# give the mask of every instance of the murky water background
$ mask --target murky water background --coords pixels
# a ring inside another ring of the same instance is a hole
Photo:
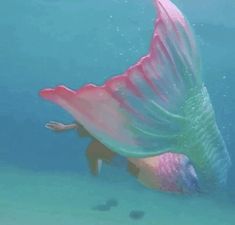
[[[160,224],[167,225],[178,224],[233,225],[235,221],[234,213],[235,207],[235,176],[232,168],[229,173],[228,186],[225,191],[214,196],[179,196],[148,190],[140,185],[122,169],[116,166],[105,166],[99,178],[94,178],[89,175],[84,152],[90,139],[80,139],[76,133],[55,134],[45,129],[44,124],[51,119],[70,123],[73,119],[58,107],[42,100],[38,96],[38,92],[41,88],[64,84],[72,88],[77,88],[88,82],[100,84],[109,77],[122,72],[141,56],[147,52],[153,29],[154,11],[151,0],[102,0],[98,1],[86,0],[30,0],[26,1],[13,0],[0,2],[0,122],[0,225],[54,225],[94,225],[137,224],[129,215],[132,210],[143,211],[145,216],[137,220],[139,224]],[[195,32],[202,57],[203,75],[215,109],[219,125],[226,142],[233,161],[235,156],[234,126],[235,100],[234,86],[235,82],[234,72],[235,38],[235,4],[233,0],[227,1],[210,0],[206,1],[184,0],[176,0],[175,2],[188,18]],[[110,199],[114,199],[119,203],[110,210],[93,210],[97,206]]]

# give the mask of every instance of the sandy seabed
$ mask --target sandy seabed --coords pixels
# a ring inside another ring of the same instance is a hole
[[[119,174],[115,170],[107,176],[106,175],[96,178],[91,177],[86,174],[41,172],[31,171],[8,167],[0,169],[0,225],[132,225],[136,224],[143,225],[235,225],[235,202],[220,196],[215,197],[202,195],[192,196],[177,195],[159,192],[146,189],[139,185],[132,179],[128,179],[126,174]],[[144,215],[140,218],[134,219],[129,215],[132,210],[142,211]],[[115,200],[116,205],[109,209],[102,207],[107,200]],[[106,179],[111,176],[115,177],[115,179]]]

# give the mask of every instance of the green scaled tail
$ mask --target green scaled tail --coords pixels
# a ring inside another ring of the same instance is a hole
[[[190,91],[189,98],[187,99],[183,108],[184,114],[188,120],[188,122],[185,127],[184,132],[178,146],[192,161],[197,172],[201,182],[201,186],[207,189],[211,187],[212,188],[216,186],[219,187],[226,183],[227,175],[228,170],[231,164],[230,156],[229,155],[225,144],[216,123],[214,111],[207,91],[206,87],[202,87],[201,89],[197,88]]]

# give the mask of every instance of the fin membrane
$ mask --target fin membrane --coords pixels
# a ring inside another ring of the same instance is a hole
[[[103,86],[98,86],[89,84],[76,91],[71,90],[63,86],[60,86],[54,89],[45,89],[40,92],[42,97],[59,105],[72,114],[75,119],[93,136],[113,151],[128,157],[147,157],[157,155],[171,150],[178,151],[174,148],[177,144],[179,136],[186,121],[182,108],[189,91],[193,87],[198,86],[200,87],[202,83],[199,74],[199,62],[193,35],[185,18],[176,6],[168,0],[155,0],[158,16],[155,25],[154,32],[150,47],[149,53],[142,58],[125,72],[108,80]]]

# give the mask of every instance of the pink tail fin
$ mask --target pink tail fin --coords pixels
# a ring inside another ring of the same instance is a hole
[[[185,101],[188,90],[192,87],[201,85],[197,56],[194,39],[189,26],[185,18],[176,6],[168,0],[155,0],[158,11],[158,15],[150,48],[149,53],[141,59],[122,74],[114,77],[106,82],[103,86],[96,86],[92,84],[87,85],[76,91],[60,86],[54,89],[45,89],[40,92],[42,97],[61,106],[75,117],[77,121],[83,125],[91,134],[113,150],[123,155],[134,157],[139,157],[155,155],[174,149],[178,141],[178,137],[182,130],[182,124],[184,120],[184,116],[180,110]]]

